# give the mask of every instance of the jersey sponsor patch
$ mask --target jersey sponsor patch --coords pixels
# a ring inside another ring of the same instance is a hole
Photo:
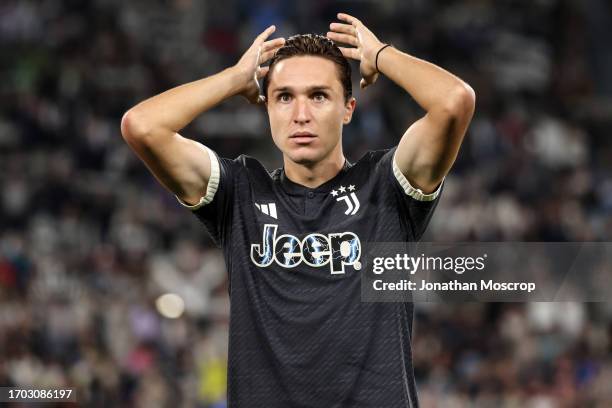
[[[352,266],[356,270],[361,269],[361,243],[358,236],[352,232],[332,233],[326,235],[319,233],[310,233],[301,240],[291,234],[283,234],[277,237],[278,224],[264,224],[262,244],[251,244],[250,256],[253,263],[260,267],[266,267],[274,263],[285,268],[294,268],[303,262],[312,267],[321,267],[329,264],[330,274],[345,274],[345,266]]]

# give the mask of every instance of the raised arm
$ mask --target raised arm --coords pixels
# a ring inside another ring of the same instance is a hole
[[[340,48],[345,56],[360,61],[361,87],[363,88],[375,82],[381,72],[409,93],[426,112],[424,116],[412,124],[406,131],[399,142],[395,157],[395,163],[413,187],[419,188],[425,193],[430,193],[434,190],[449,171],[456,158],[465,133],[473,115],[475,106],[475,94],[470,86],[452,74],[435,65],[402,52],[392,47],[381,48],[385,45],[360,21],[349,15],[340,13],[337,18],[346,23],[331,23],[328,37],[332,40],[351,45],[356,48]],[[382,49],[378,56],[377,62],[376,55]]]
[[[181,136],[178,132],[201,114],[234,95],[242,95],[253,103],[258,102],[259,86],[256,80],[266,75],[268,68],[259,66],[271,58],[276,50],[284,44],[284,38],[265,41],[275,30],[275,26],[271,26],[258,36],[236,65],[226,69],[219,73],[169,90],[143,101],[126,112],[121,123],[121,132],[124,139],[164,187],[188,204],[196,204],[205,193],[211,172],[211,164],[206,147],[195,141]]]

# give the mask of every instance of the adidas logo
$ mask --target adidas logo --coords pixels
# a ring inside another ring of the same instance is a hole
[[[275,203],[263,204],[259,204],[255,203],[256,208],[263,213],[270,216],[275,219],[278,219],[277,214],[276,207]]]

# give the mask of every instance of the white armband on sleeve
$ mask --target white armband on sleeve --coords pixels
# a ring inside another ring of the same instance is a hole
[[[427,194],[423,193],[421,189],[413,187],[404,175],[400,170],[396,163],[395,154],[394,154],[392,163],[394,175],[406,194],[416,200],[421,201],[432,201],[436,199],[439,194],[441,190],[444,179],[443,179],[438,187],[434,192]]]
[[[212,150],[205,146],[209,156],[211,167],[211,173],[207,185],[205,196],[201,197],[199,202],[193,205],[190,205],[181,200],[180,198],[176,197],[180,204],[185,207],[193,211],[198,209],[205,205],[209,204],[213,199],[218,189],[219,184],[220,180],[220,165],[218,159],[216,155]]]

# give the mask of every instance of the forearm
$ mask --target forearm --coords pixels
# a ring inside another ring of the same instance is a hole
[[[214,75],[176,87],[143,101],[128,111],[124,117],[122,125],[124,132],[131,133],[135,136],[145,136],[153,134],[172,134],[179,131],[186,126],[202,113],[212,108],[228,98],[239,93],[244,85],[244,76],[235,67],[230,67]]]
[[[446,111],[460,109],[466,99],[473,97],[473,91],[465,82],[447,71],[433,64],[402,52],[392,47],[387,47],[378,55],[378,69],[386,76],[409,93],[420,106],[427,112],[438,110]]]

